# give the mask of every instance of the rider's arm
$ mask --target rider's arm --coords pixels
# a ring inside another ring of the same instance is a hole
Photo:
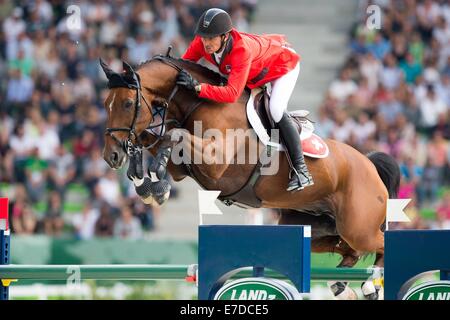
[[[250,53],[244,48],[239,48],[233,55],[231,59],[231,71],[229,75],[227,85],[225,86],[216,86],[204,83],[201,83],[199,94],[198,92],[199,97],[206,98],[214,101],[226,103],[231,103],[236,102],[242,93],[246,85],[251,65],[251,60]]]
[[[191,61],[196,62],[202,58],[204,53],[204,48],[202,43],[200,37],[196,36],[189,46],[186,50],[186,52],[182,55],[182,59]]]

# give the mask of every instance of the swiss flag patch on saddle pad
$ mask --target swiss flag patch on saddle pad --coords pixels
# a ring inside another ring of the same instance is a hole
[[[329,149],[327,144],[324,142],[322,138],[318,136],[314,133],[311,133],[313,134],[309,137],[301,141],[304,155],[315,158],[323,158],[327,157],[329,153]]]

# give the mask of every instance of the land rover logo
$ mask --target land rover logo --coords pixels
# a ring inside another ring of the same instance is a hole
[[[428,282],[420,285],[411,289],[407,292],[403,298],[403,300],[445,300],[450,301],[450,281],[437,281],[433,282]]]
[[[296,288],[289,284],[280,280],[264,278],[246,278],[230,282],[223,286],[217,293],[214,298],[214,300],[301,300],[301,296],[298,292]]]

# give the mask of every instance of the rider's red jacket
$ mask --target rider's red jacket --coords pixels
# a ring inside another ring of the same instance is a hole
[[[220,72],[228,76],[228,81],[226,86],[218,86],[202,83],[199,97],[206,98],[219,102],[235,102],[240,96],[246,86],[251,89],[255,88],[280,77],[294,68],[300,60],[300,56],[287,48],[289,45],[283,35],[258,35],[243,33],[233,29],[231,32],[231,38],[227,43],[219,63],[215,61],[214,55],[207,54],[205,50],[200,37],[196,36],[182,57],[184,59],[196,62],[203,57],[213,64],[219,67]]]

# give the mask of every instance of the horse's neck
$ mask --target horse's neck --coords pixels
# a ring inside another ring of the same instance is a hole
[[[176,119],[181,123],[193,110],[194,107],[199,105],[201,99],[197,97],[193,94],[179,88],[176,96],[174,97],[173,102],[169,107],[169,115]]]

